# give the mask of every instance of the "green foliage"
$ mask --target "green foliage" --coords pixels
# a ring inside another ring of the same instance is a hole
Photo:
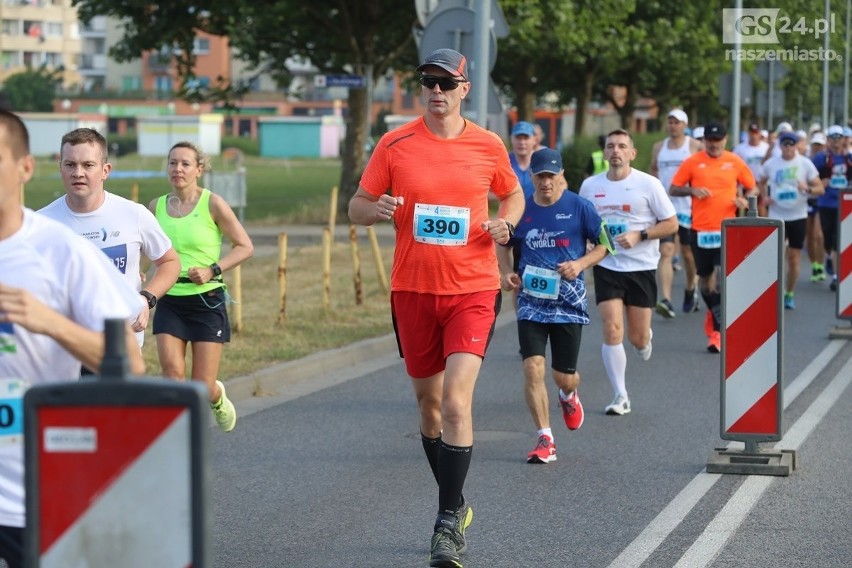
[[[61,69],[50,70],[43,64],[39,69],[28,68],[24,71],[9,76],[3,83],[3,94],[10,109],[19,112],[49,112],[53,110],[53,102],[56,95],[56,90],[61,83],[62,73]]]
[[[246,156],[259,156],[260,152],[259,147],[259,140],[245,137],[229,136],[224,136],[221,142],[221,146],[223,149],[228,148],[237,148]]]

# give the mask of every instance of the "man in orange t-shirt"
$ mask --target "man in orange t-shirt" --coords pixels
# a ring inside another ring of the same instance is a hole
[[[352,223],[366,225],[392,220],[397,232],[391,280],[391,309],[401,355],[411,378],[419,407],[422,444],[439,489],[438,511],[431,542],[430,566],[461,566],[459,555],[466,549],[464,531],[472,519],[472,510],[462,494],[473,445],[472,404],[474,387],[500,305],[501,291],[494,243],[506,244],[524,210],[524,195],[501,140],[496,135],[461,117],[461,101],[470,91],[465,57],[452,49],[438,49],[418,69],[427,111],[424,116],[384,135],[374,151],[348,208]],[[489,220],[488,201],[489,190],[501,201],[497,217]]]
[[[753,195],[756,191],[756,183],[753,175],[747,164],[738,155],[724,149],[727,139],[725,126],[718,122],[709,122],[704,126],[705,149],[692,155],[683,162],[673,178],[670,190],[672,196],[692,196],[692,210],[691,245],[699,279],[699,287],[712,320],[712,332],[707,325],[709,351],[719,353],[721,349],[720,325],[721,317],[721,297],[716,269],[721,265],[721,228],[723,219],[735,217],[738,208],[745,208],[747,204],[743,191]]]

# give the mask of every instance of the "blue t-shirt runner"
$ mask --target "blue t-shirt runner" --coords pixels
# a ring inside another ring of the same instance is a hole
[[[538,205],[532,195],[527,199],[525,212],[510,242],[511,245],[519,245],[520,257],[518,274],[521,280],[521,287],[518,299],[518,318],[545,323],[589,323],[585,282],[582,273],[574,280],[563,279],[556,271],[560,263],[579,259],[585,255],[587,241],[597,243],[601,232],[602,221],[591,202],[569,191],[564,191],[560,199],[549,206]]]

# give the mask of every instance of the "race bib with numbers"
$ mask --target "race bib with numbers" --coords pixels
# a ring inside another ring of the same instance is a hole
[[[525,268],[523,276],[523,292],[534,297],[546,299],[557,299],[559,295],[559,290],[561,278],[556,271],[528,265]]]
[[[416,204],[414,209],[413,226],[415,241],[427,244],[446,246],[461,246],[467,244],[470,226],[470,208],[439,205],[423,204]]]
[[[830,177],[829,186],[833,188],[842,189],[846,188],[848,183],[847,178],[845,174],[835,174]]]
[[[676,215],[679,226],[686,228],[691,228],[691,214],[689,213],[678,212]]]
[[[700,248],[709,249],[714,249],[721,248],[721,244],[722,240],[721,231],[699,231],[697,234],[697,243]]]
[[[24,424],[24,415],[23,396],[29,386],[25,381],[18,379],[6,378],[0,380],[0,446],[23,444]]]
[[[783,186],[777,189],[775,198],[779,202],[788,202],[796,200],[798,196],[798,189],[788,186]]]
[[[121,244],[101,249],[114,264],[119,271],[123,274],[126,272],[127,264],[127,244]]]
[[[620,219],[617,218],[613,219],[607,219],[606,224],[607,224],[607,228],[611,237],[616,237],[627,232],[628,231],[628,227],[627,223]]]

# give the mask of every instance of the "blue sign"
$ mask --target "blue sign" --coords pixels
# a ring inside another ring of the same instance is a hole
[[[366,85],[366,81],[364,76],[354,75],[326,75],[326,87],[337,87],[360,88],[364,88]]]

